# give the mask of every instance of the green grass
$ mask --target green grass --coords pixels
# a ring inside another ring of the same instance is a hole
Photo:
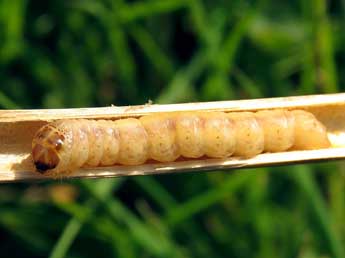
[[[61,1],[3,0],[0,4],[0,107],[4,109],[25,108],[47,108],[142,104],[151,100],[155,103],[171,103],[339,92],[344,90],[345,80],[344,41],[345,2],[320,0],[286,1],[248,1],[154,0],[136,1],[114,0]],[[289,258],[344,257],[345,225],[345,195],[344,164],[340,162],[243,170],[139,177],[118,179],[58,181],[33,184],[9,184],[0,186],[0,227],[2,256],[21,257],[93,257],[97,256],[126,257],[184,257]],[[57,186],[66,186],[77,194],[69,194]]]

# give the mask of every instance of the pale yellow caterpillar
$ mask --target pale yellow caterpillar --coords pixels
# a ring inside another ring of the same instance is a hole
[[[46,125],[37,132],[32,142],[32,157],[37,170],[42,173],[52,175],[58,175],[70,173],[81,167],[109,166],[117,164],[124,165],[138,165],[143,164],[150,160],[161,162],[171,162],[176,160],[180,157],[197,159],[202,157],[217,158],[225,158],[230,156],[251,157],[264,152],[281,152],[293,149],[304,150],[326,148],[330,146],[325,127],[311,113],[300,110],[289,111],[283,110],[268,110],[256,112],[233,112],[229,113],[219,112],[189,112],[154,114],[136,118],[119,119],[115,121],[78,119],[74,120],[61,120]]]

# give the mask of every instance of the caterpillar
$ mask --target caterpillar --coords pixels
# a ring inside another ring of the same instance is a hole
[[[322,123],[317,120],[313,114],[302,110],[264,110],[256,112],[186,112],[154,114],[140,117],[115,120],[89,120],[85,119],[61,120],[50,123],[40,128],[32,140],[32,158],[38,172],[49,175],[62,175],[70,173],[81,167],[109,166],[117,164],[124,165],[138,165],[143,164],[150,160],[161,162],[171,162],[176,160],[180,157],[195,159],[201,158],[205,156],[211,158],[223,158],[234,156],[248,158],[264,152],[281,152],[289,150],[302,150],[326,148],[330,146],[326,129]]]

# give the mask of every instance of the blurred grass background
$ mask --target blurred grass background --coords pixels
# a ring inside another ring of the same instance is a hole
[[[0,108],[47,108],[142,104],[151,100],[155,103],[168,103],[265,97],[337,92],[343,91],[345,68],[345,1],[308,0],[294,1],[148,0],[144,1],[100,0],[62,1],[0,0]],[[290,257],[308,258],[321,257],[345,258],[345,199],[344,162],[254,169],[231,172],[217,172],[99,180],[85,180],[61,181],[32,184],[9,184],[0,186],[0,242],[1,256],[22,257],[209,257],[255,257],[259,258]]]

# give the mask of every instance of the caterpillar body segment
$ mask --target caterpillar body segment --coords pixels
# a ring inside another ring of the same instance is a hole
[[[294,142],[295,132],[295,119],[292,113],[288,111],[282,110],[275,110],[267,111],[266,110],[255,113],[255,117],[262,128],[264,133],[264,151],[269,152],[280,152],[289,149],[293,146]]]
[[[120,145],[118,160],[118,164],[129,165],[137,165],[145,163],[148,158],[149,142],[149,138],[147,133],[140,120],[132,118],[127,119],[121,119],[114,122],[114,127],[118,129],[119,133],[119,147]]]
[[[212,158],[225,158],[230,156],[251,157],[263,152],[280,152],[292,149],[314,149],[325,148],[330,146],[325,127],[310,113],[305,111],[268,110],[256,112],[234,112],[230,113],[218,112],[187,112],[154,114],[136,118],[121,119],[114,121],[80,119],[76,120],[63,120],[51,123],[41,128],[36,134],[32,142],[32,156],[37,170],[43,173],[51,175],[63,175],[82,167],[108,166],[116,164],[127,165],[138,165],[143,164],[150,160],[161,162],[169,162],[174,161],[180,157],[191,158],[200,158],[204,156]]]
[[[114,122],[110,121],[101,120],[99,125],[103,128],[103,135],[99,138],[104,141],[103,142],[103,152],[102,157],[100,160],[100,165],[105,166],[109,166],[114,164],[118,161],[119,157],[120,145],[120,136],[118,128],[115,126]]]
[[[218,112],[209,112],[201,115],[203,121],[203,138],[202,136],[203,144],[203,150],[205,155],[212,158],[223,158],[231,156],[235,152],[236,142],[236,130],[235,125],[233,120],[229,119],[226,113]]]
[[[234,154],[235,156],[248,157],[254,156],[264,151],[264,142],[265,142],[263,129],[258,122],[255,117],[254,113],[248,112],[237,112],[235,113],[229,113],[228,116],[235,124],[236,140],[235,139],[236,144]]]
[[[175,116],[170,114],[161,114],[159,115],[153,115],[141,117],[140,121],[142,125],[146,131],[148,136],[148,156],[152,159],[161,162],[170,162],[176,160],[180,155],[179,147],[177,143],[177,135],[175,127]]]
[[[177,138],[176,138],[179,150],[181,156],[188,158],[199,158],[204,155],[203,142],[204,144],[203,137],[203,122],[202,116],[195,113],[188,112],[186,113],[182,113],[175,117],[175,125]]]
[[[314,117],[314,115],[308,112],[301,110],[296,110],[291,112],[295,119],[295,131],[294,144],[293,149],[299,150],[303,150],[318,149],[325,148],[325,146],[330,146],[330,143],[324,125]]]
[[[103,146],[107,144],[105,141],[106,136],[103,131],[102,121],[97,122],[93,120],[89,122],[82,119],[78,129],[77,120],[73,120],[72,124],[74,125],[74,135],[80,138],[82,134],[86,134],[88,139],[87,138],[88,143],[89,155],[85,162],[86,166],[96,166],[99,164],[104,152]],[[74,144],[75,152],[79,148],[79,144]],[[78,143],[78,140],[74,142],[74,143]]]

